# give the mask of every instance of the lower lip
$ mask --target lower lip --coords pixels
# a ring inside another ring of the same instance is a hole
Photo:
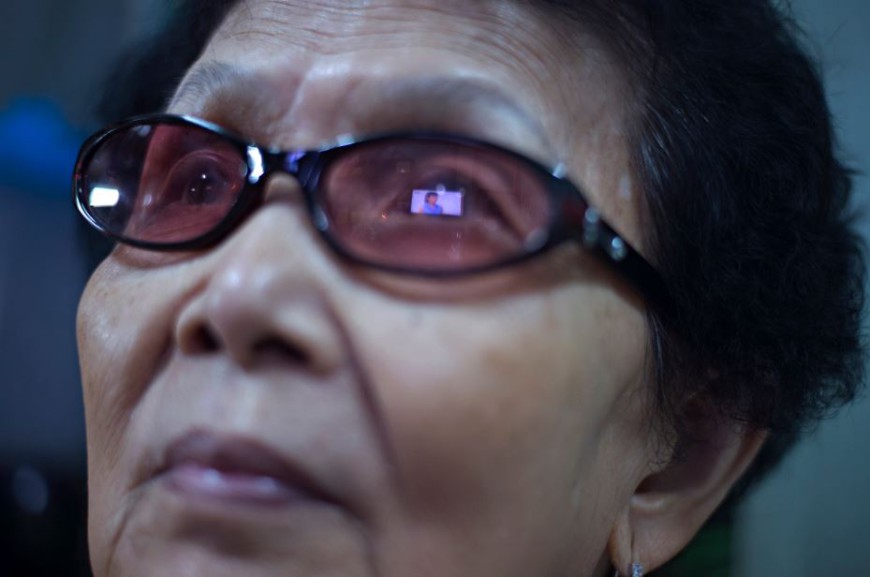
[[[302,500],[310,500],[310,496],[276,478],[241,472],[225,471],[198,464],[182,464],[174,467],[165,473],[165,479],[171,489],[186,496],[197,498],[204,498],[220,502],[255,505],[283,505]]]

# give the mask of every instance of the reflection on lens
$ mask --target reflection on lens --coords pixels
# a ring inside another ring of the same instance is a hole
[[[89,201],[90,206],[96,208],[108,208],[116,206],[120,199],[120,192],[117,188],[94,186],[91,190]]]
[[[527,253],[527,240],[534,231],[546,229],[551,217],[549,194],[538,169],[514,155],[500,150],[436,137],[431,139],[408,139],[396,138],[370,141],[347,147],[331,162],[320,179],[319,200],[330,221],[330,233],[343,248],[354,256],[375,264],[426,271],[458,271],[492,265]]]
[[[243,153],[235,143],[219,134],[193,124],[158,123],[133,125],[115,132],[98,144],[92,153],[80,184],[87,191],[84,201],[91,217],[109,233],[125,239],[158,244],[184,243],[199,238],[216,228],[230,213],[244,187],[248,172],[247,150]]]
[[[440,216],[454,216],[458,217],[462,216],[463,210],[463,201],[464,191],[449,191],[441,187],[441,190],[427,190],[416,189],[412,191],[411,204],[410,212],[413,214],[418,214]]]

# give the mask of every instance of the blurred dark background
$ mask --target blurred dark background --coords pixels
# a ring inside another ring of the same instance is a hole
[[[70,174],[80,140],[98,125],[94,111],[107,71],[124,47],[160,24],[170,8],[170,3],[151,0],[1,0],[0,5],[0,577],[88,576],[85,519],[85,451],[83,415],[75,348],[74,324],[76,304],[87,274],[78,225],[70,201]]]
[[[69,179],[78,144],[99,122],[94,112],[106,73],[123,49],[163,23],[173,8],[170,0],[2,0],[0,7],[0,577],[87,576],[84,428],[74,336],[75,307],[87,274],[78,224],[70,200]],[[816,435],[803,442],[768,481],[750,496],[726,540],[733,557],[731,573],[734,577],[868,575],[865,522],[870,516],[870,404],[865,400],[823,425]],[[865,0],[795,0],[794,10],[824,68],[846,158],[862,173],[870,172],[870,3]],[[859,199],[867,207],[870,183],[862,174],[857,181]],[[870,219],[861,222],[866,234]]]

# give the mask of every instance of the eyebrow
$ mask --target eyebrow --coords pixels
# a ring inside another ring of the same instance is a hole
[[[543,141],[547,142],[547,135],[539,121],[523,107],[496,85],[469,78],[446,76],[421,76],[405,78],[393,81],[389,85],[379,87],[384,91],[379,95],[384,98],[386,107],[400,105],[413,107],[430,106],[432,102],[439,102],[438,112],[447,113],[453,107],[461,109],[480,108],[485,109],[500,109],[509,113],[528,127]]]
[[[466,114],[466,118],[474,111],[485,111],[502,110],[521,122],[550,154],[556,150],[542,124],[527,110],[496,85],[472,78],[443,75],[421,75],[383,81],[377,78],[365,79],[355,85],[354,90],[361,93],[372,104],[368,112],[381,116],[398,111],[402,113],[443,118],[449,117],[451,113]],[[195,102],[215,94],[226,93],[253,86],[263,86],[271,83],[267,76],[221,61],[210,61],[193,68],[184,79],[170,102],[170,107],[187,100]],[[260,98],[269,91],[259,90],[254,92],[256,98]],[[366,128],[378,133],[383,129],[374,125]]]
[[[239,68],[220,61],[210,61],[191,70],[187,76],[183,78],[180,85],[170,100],[169,108],[185,100],[196,100],[206,96],[222,88],[247,81],[251,75],[245,73]]]

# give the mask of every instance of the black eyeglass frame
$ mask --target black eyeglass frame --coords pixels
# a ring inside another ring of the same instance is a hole
[[[432,132],[402,132],[378,134],[361,138],[339,138],[335,144],[309,150],[285,150],[261,146],[217,124],[194,117],[159,113],[132,117],[99,131],[83,143],[76,162],[73,183],[73,199],[78,211],[88,223],[105,236],[123,244],[154,251],[183,251],[208,249],[223,240],[261,204],[265,182],[276,172],[283,172],[298,180],[311,221],[325,242],[342,258],[354,264],[398,274],[435,278],[450,278],[483,273],[527,261],[567,241],[579,241],[583,247],[608,263],[646,297],[662,307],[668,302],[665,285],[657,271],[601,217],[600,212],[589,203],[581,189],[566,177],[563,164],[549,168],[519,153],[495,144],[460,135]],[[412,140],[447,142],[484,150],[497,151],[512,158],[543,178],[547,185],[552,215],[545,235],[532,245],[526,244],[526,251],[492,263],[457,270],[416,268],[386,264],[362,258],[346,248],[330,231],[330,221],[317,199],[319,179],[332,160],[356,146],[387,140]],[[100,147],[114,135],[134,127],[145,125],[190,126],[213,133],[234,146],[247,164],[246,182],[231,209],[219,223],[207,232],[188,241],[168,243],[156,243],[130,238],[107,229],[87,208],[86,172],[89,164]]]

